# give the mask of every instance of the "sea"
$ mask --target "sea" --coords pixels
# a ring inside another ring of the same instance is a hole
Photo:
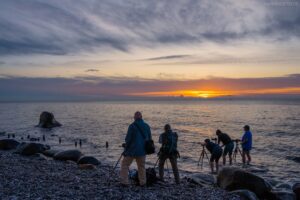
[[[219,129],[230,135],[232,139],[241,139],[244,125],[250,125],[253,136],[252,165],[261,176],[282,181],[300,181],[300,163],[292,159],[299,158],[300,146],[300,101],[293,100],[209,100],[145,101],[111,101],[89,102],[34,102],[0,103],[0,132],[6,132],[0,138],[6,138],[14,133],[16,139],[22,141],[28,141],[27,137],[34,138],[40,138],[40,142],[51,145],[52,149],[62,150],[67,149],[78,149],[87,155],[96,156],[101,162],[114,166],[124,150],[121,146],[124,141],[128,127],[133,121],[134,111],[141,111],[144,119],[151,127],[152,135],[157,151],[159,147],[158,139],[163,130],[164,125],[168,123],[179,136],[178,147],[181,156],[178,162],[182,175],[197,172],[209,172],[209,165],[207,159],[203,159],[203,167],[198,166],[199,157],[202,151],[201,143],[207,138],[216,138],[215,131]],[[42,111],[48,111],[53,113],[56,119],[63,126],[51,129],[42,129],[34,126],[39,123],[39,116]],[[157,159],[157,154],[147,156],[147,167],[153,167]],[[241,155],[237,154],[233,166],[242,167]],[[41,141],[44,135],[46,141]],[[79,147],[79,140],[83,142]],[[171,164],[166,163],[169,169]],[[137,167],[133,164],[132,168]],[[105,147],[108,142],[108,148]]]

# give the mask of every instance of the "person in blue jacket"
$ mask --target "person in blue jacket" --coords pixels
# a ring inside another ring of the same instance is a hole
[[[246,156],[247,158],[247,164],[249,165],[251,161],[250,150],[251,152],[252,146],[252,134],[250,130],[250,126],[249,125],[245,125],[244,128],[244,134],[242,138],[242,156],[243,164],[246,164]]]
[[[146,174],[145,165],[146,157],[145,144],[145,140],[151,140],[151,132],[150,127],[142,118],[142,113],[138,111],[134,115],[134,122],[131,124],[129,126],[125,140],[125,149],[123,153],[123,159],[121,165],[120,178],[121,184],[125,186],[129,185],[128,174],[129,168],[134,159],[136,161],[138,169],[138,173],[139,183],[143,187],[146,183]]]

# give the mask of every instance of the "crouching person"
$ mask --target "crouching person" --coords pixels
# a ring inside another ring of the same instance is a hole
[[[140,186],[145,186],[146,184],[146,177],[145,162],[146,158],[145,143],[145,139],[143,138],[151,139],[151,133],[149,125],[143,121],[141,112],[136,112],[134,115],[134,122],[129,126],[127,134],[125,140],[125,150],[123,154],[123,159],[121,165],[120,177],[121,185],[123,186],[127,186],[129,185],[128,174],[129,168],[133,161],[134,160],[136,161],[138,169],[138,174],[139,182]]]
[[[200,144],[204,145],[211,154],[210,161],[211,173],[215,173],[214,170],[214,162],[216,166],[216,173],[218,173],[219,169],[219,160],[222,155],[223,151],[221,147],[217,144],[213,142],[209,139],[205,139],[205,142]]]
[[[166,160],[169,159],[171,164],[175,179],[176,184],[180,184],[180,179],[177,164],[177,159],[179,156],[179,154],[177,150],[177,145],[178,137],[177,133],[172,131],[170,125],[166,124],[164,128],[165,132],[160,135],[159,139],[159,143],[162,144],[162,145],[158,154],[159,158],[159,175],[161,180],[164,181],[164,165]]]

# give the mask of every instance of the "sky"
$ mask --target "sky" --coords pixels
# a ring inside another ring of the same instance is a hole
[[[0,101],[20,100],[91,99],[104,98],[181,96],[203,98],[230,96],[265,95],[300,95],[300,0],[223,0],[219,1],[203,0],[126,0],[47,0],[0,0]]]

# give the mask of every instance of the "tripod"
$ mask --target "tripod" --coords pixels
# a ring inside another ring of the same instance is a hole
[[[241,156],[242,158],[242,153],[240,148],[239,145],[239,141],[237,140],[235,140],[235,149],[233,154],[233,158],[236,163],[236,159],[238,152]]]
[[[199,166],[201,161],[201,170],[203,167],[203,163],[204,157],[205,155],[209,162],[209,158],[208,155],[205,150],[205,146],[203,144],[202,147],[202,151],[199,158],[198,162],[198,166]]]

